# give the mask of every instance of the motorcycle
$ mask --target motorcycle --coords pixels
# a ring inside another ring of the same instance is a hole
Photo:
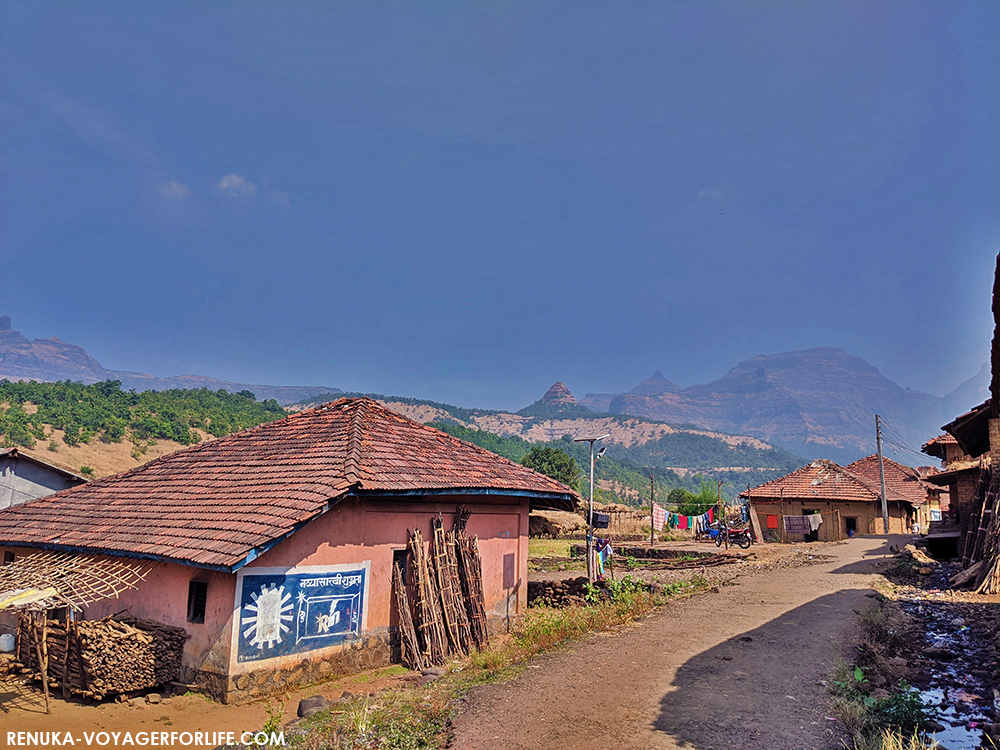
[[[748,549],[751,545],[752,541],[749,528],[728,528],[727,533],[729,545],[736,545],[743,549]],[[721,530],[715,535],[715,539],[717,547],[721,547],[725,539]]]

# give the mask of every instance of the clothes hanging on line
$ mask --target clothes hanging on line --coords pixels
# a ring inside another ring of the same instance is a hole
[[[657,531],[662,531],[666,522],[667,513],[664,508],[653,502],[652,521],[653,528]]]

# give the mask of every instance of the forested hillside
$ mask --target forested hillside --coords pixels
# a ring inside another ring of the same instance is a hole
[[[72,382],[11,382],[3,379],[0,383],[0,444],[7,447],[20,446],[31,448],[38,442],[49,440],[49,450],[58,450],[58,443],[70,446],[97,441],[108,443],[132,442],[136,459],[153,440],[168,440],[185,446],[200,442],[202,433],[216,437],[283,417],[286,411],[274,401],[257,402],[253,394],[247,391],[232,393],[202,389],[134,392],[123,390],[119,381],[107,381],[90,385]],[[54,431],[60,431],[58,441],[54,439]]]

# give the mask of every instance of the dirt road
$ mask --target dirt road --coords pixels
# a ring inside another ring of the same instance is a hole
[[[509,684],[478,687],[453,725],[455,750],[575,750],[620,748],[722,750],[830,748],[841,747],[835,723],[829,720],[829,697],[823,684],[838,657],[845,655],[855,612],[867,608],[874,562],[888,555],[888,546],[909,539],[855,538],[845,543],[823,546],[822,554],[834,558],[817,565],[747,575],[713,593],[678,602],[622,632],[595,637],[565,652],[541,657],[523,675]]]

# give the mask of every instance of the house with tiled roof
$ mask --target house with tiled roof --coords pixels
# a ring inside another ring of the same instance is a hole
[[[497,624],[522,614],[526,606],[528,519],[531,508],[573,509],[577,498],[573,490],[527,468],[393,412],[368,398],[341,400],[162,457],[129,471],[0,511],[0,551],[19,553],[41,549],[152,560],[158,563],[138,589],[87,610],[88,619],[127,609],[134,615],[182,627],[190,634],[182,660],[186,678],[224,699],[270,690],[292,681],[312,681],[332,670],[373,665],[389,659],[388,634],[397,621],[390,594],[393,560],[406,561],[407,529],[417,528],[429,539],[432,518],[442,514],[448,527],[460,505],[471,511],[466,533],[478,536],[487,615]],[[328,616],[317,631],[315,613],[324,608]]]
[[[770,529],[772,535],[786,541],[834,541],[855,534],[883,534],[880,483],[825,459],[817,459],[795,471],[742,493],[741,497],[752,502],[765,529]],[[915,517],[915,496],[889,484],[887,476],[887,498],[889,514],[889,533],[907,533]],[[810,516],[819,513],[823,521],[817,529],[807,533],[786,531],[782,519],[786,517]]]
[[[948,492],[950,516],[953,522],[947,527],[954,530],[951,535],[958,537],[956,552],[962,555],[971,517],[981,501],[979,497],[982,482],[991,465],[992,460],[990,424],[997,421],[990,419],[992,401],[988,400],[943,426],[945,433],[929,441],[922,446],[922,452],[941,460],[943,470],[927,477],[927,481]]]
[[[937,474],[937,470],[930,467],[916,468],[901,464],[887,457],[882,457],[887,490],[892,490],[910,503],[915,511],[916,519],[925,532],[931,520],[940,520],[941,509],[947,509],[948,497],[947,490],[928,481],[928,477]],[[876,486],[880,486],[879,458],[876,453],[847,465],[846,469],[866,479]]]

